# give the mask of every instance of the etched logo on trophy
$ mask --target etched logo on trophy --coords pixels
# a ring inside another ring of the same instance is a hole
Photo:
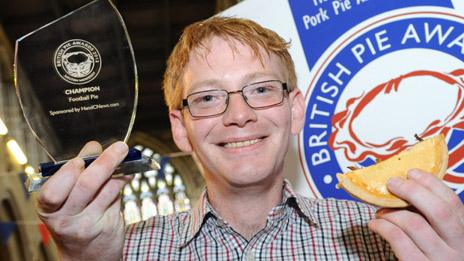
[[[54,65],[57,73],[62,79],[69,83],[79,85],[85,84],[91,81],[97,77],[100,71],[101,65],[101,57],[99,51],[94,45],[87,41],[79,39],[72,39],[63,43],[56,49],[54,57]]]

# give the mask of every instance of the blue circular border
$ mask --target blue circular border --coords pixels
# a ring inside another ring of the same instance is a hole
[[[322,140],[327,141],[332,132],[331,121],[336,105],[348,82],[364,67],[376,59],[384,55],[401,50],[414,48],[431,49],[446,53],[464,62],[464,56],[461,52],[461,48],[450,48],[444,47],[436,42],[426,43],[424,40],[419,43],[410,40],[404,45],[400,44],[403,36],[408,26],[413,24],[419,36],[424,36],[424,23],[428,23],[430,28],[434,28],[435,25],[440,24],[446,32],[447,26],[454,26],[455,30],[449,35],[449,39],[454,39],[464,33],[463,24],[452,20],[434,17],[422,17],[418,18],[407,18],[379,25],[370,29],[366,32],[359,35],[348,44],[337,54],[333,57],[317,80],[314,86],[318,86],[320,88],[314,88],[307,102],[305,125],[304,125],[301,143],[304,150],[305,164],[308,171],[305,175],[311,175],[310,179],[315,183],[310,185],[314,185],[322,197],[333,197],[343,199],[354,199],[343,190],[334,189],[336,180],[335,174],[343,172],[340,167],[334,153],[328,145],[310,148],[308,142],[311,135],[320,135],[325,134]],[[375,33],[383,30],[387,30],[389,39],[389,43],[398,43],[389,48],[374,55],[365,58],[362,64],[356,61],[351,52],[351,48],[358,43],[357,39],[375,39]],[[339,86],[338,92],[333,98],[321,91],[320,86],[325,82],[329,83],[334,82],[328,76],[328,72],[336,72],[340,70],[336,64],[339,62],[351,71],[351,75],[346,80],[342,86]],[[315,166],[311,162],[311,155],[318,153],[324,149],[328,151],[331,159],[331,161]],[[313,120],[309,119],[313,104],[317,104],[319,110],[327,112],[331,115],[327,117],[317,117]],[[448,144],[450,148],[457,141],[464,139],[464,131],[455,130],[452,135]],[[316,98],[318,95],[329,99],[334,102],[332,105],[317,101]],[[310,124],[324,124],[330,127],[326,129],[313,129],[309,128]],[[332,182],[327,185],[324,181],[324,177],[329,174],[332,178]],[[464,172],[464,166],[458,166],[455,171],[460,172]],[[372,164],[372,161],[360,163],[365,166]],[[461,193],[461,199],[464,200],[464,193]]]

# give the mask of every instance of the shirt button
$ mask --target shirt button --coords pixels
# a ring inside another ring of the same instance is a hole
[[[247,261],[254,261],[255,259],[253,251],[249,251],[251,252],[248,252],[247,257]]]
[[[217,225],[220,227],[224,227],[225,224],[223,220],[219,218],[217,220]]]

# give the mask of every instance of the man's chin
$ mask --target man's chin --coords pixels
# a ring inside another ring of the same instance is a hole
[[[266,184],[273,179],[275,179],[275,175],[271,172],[266,170],[260,170],[255,168],[251,169],[236,169],[232,172],[232,176],[226,177],[229,184],[235,187],[245,187],[262,186]]]

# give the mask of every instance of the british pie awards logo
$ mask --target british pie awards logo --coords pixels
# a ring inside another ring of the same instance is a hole
[[[306,123],[299,140],[300,157],[302,161],[306,177],[314,194],[321,197],[352,198],[342,190],[335,189],[337,182],[334,174],[348,171],[348,166],[356,166],[365,167],[375,163],[377,159],[385,159],[408,148],[417,142],[414,135],[427,138],[441,133],[445,135],[450,153],[448,171],[443,179],[463,200],[464,196],[464,24],[464,17],[452,13],[438,12],[417,12],[382,15],[365,23],[348,32],[327,50],[326,54],[313,69],[313,76],[306,94]]]
[[[97,77],[101,68],[101,57],[99,51],[94,45],[87,41],[79,39],[72,39],[61,44],[56,50],[54,56],[54,66],[57,73],[62,79],[71,84],[80,85],[88,83]]]

